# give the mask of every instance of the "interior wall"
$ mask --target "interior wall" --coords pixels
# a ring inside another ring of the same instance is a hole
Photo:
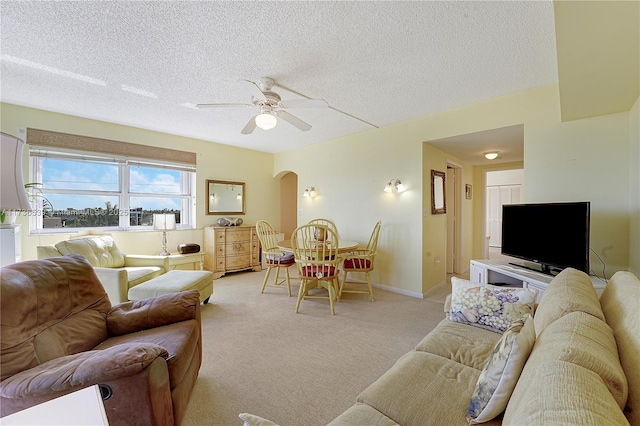
[[[608,272],[629,268],[629,112],[563,123],[560,119],[558,85],[548,85],[326,142],[275,155],[275,171],[292,170],[299,174],[300,187],[311,185],[319,188],[320,196],[312,200],[299,198],[299,208],[303,209],[302,221],[317,216],[327,216],[337,222],[341,235],[364,242],[376,218],[388,224],[381,237],[381,251],[377,261],[374,281],[412,294],[421,294],[443,281],[443,274],[433,263],[433,257],[445,253],[445,242],[439,217],[424,210],[430,203],[427,173],[431,168],[446,170],[446,156],[429,147],[421,148],[425,141],[520,124],[524,125],[525,149],[525,202],[591,199],[592,221],[591,247],[606,258]],[[472,258],[482,257],[484,228],[484,175],[473,168],[473,197]],[[381,191],[385,182],[392,178],[400,178],[410,189],[403,194],[386,194]],[[323,167],[309,166],[309,158]],[[507,167],[524,167],[521,162]]]
[[[640,96],[635,102],[629,114],[629,185],[630,218],[629,231],[629,238],[630,242],[629,253],[629,270],[640,278]]]
[[[375,267],[370,276],[373,283],[390,287],[399,292],[421,297],[421,250],[415,248],[421,246],[422,179],[421,146],[419,138],[409,142],[399,126],[367,131],[347,137],[276,154],[274,174],[288,169],[298,174],[298,224],[305,223],[314,218],[321,217],[332,219],[336,223],[340,238],[359,241],[363,245],[367,243],[376,221],[382,221]],[[383,191],[388,181],[399,178],[408,190],[401,193],[387,193]],[[302,198],[302,188],[313,186],[319,191],[316,198]]]
[[[246,182],[246,214],[242,216],[244,224],[254,224],[258,220],[264,218],[275,221],[279,221],[279,204],[272,201],[279,198],[279,186],[273,176],[273,154],[266,153],[126,126],[50,112],[9,104],[1,103],[0,129],[4,132],[16,136],[18,128],[28,127],[60,132],[104,138],[146,145],[169,148],[178,147],[183,150],[197,153],[196,184],[196,229],[169,231],[167,235],[169,252],[175,253],[177,244],[189,242],[203,245],[203,227],[214,224],[220,215],[205,215],[205,179],[214,179]],[[162,232],[150,231],[113,232],[114,239],[121,250],[129,253],[144,254],[156,254],[160,252]],[[69,237],[70,233],[58,234],[29,235],[28,217],[18,217],[17,223],[22,224],[23,235],[22,248],[24,261],[37,258],[36,245],[53,244]],[[25,183],[29,175],[29,163],[26,147],[23,159],[23,168]]]
[[[284,174],[280,179],[280,232],[284,233],[284,238],[289,240],[297,225],[297,205],[298,179],[297,174],[290,172]]]
[[[524,202],[591,201],[590,247],[598,256],[591,253],[590,259],[591,269],[602,271],[601,259],[606,265],[606,274],[609,278],[613,272],[627,269],[629,264],[629,225],[630,217],[629,192],[629,113],[620,113],[567,122],[539,121],[535,127],[525,128],[525,172]],[[552,173],[545,173],[547,167]],[[535,144],[529,143],[533,139]],[[559,239],[563,236],[554,236]]]

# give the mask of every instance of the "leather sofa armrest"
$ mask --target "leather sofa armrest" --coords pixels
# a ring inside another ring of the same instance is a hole
[[[127,267],[154,266],[163,267],[165,271],[169,270],[169,260],[167,256],[153,255],[142,255],[124,254],[124,266]]]
[[[116,336],[135,332],[191,319],[200,320],[200,303],[198,290],[192,290],[184,292],[173,293],[136,301],[128,301],[115,306],[107,313],[107,328],[110,336]]]
[[[151,343],[139,343],[133,342],[114,346],[103,350],[88,351],[53,359],[30,369],[18,373],[4,380],[0,385],[2,396],[6,398],[15,398],[42,395],[54,392],[59,392],[74,388],[84,387],[133,375],[143,370],[159,357],[168,358],[168,352],[161,346]]]
[[[128,279],[128,274],[126,270],[122,268],[116,268],[94,267],[94,270],[105,290],[112,304],[117,304],[128,300],[128,292],[129,288]]]

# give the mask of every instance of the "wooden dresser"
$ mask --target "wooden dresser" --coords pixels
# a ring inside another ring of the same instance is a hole
[[[245,270],[250,269],[257,271],[261,271],[260,256],[260,245],[255,226],[209,226],[204,228],[204,247],[205,255],[204,268],[214,273],[214,279],[220,278],[228,272]]]

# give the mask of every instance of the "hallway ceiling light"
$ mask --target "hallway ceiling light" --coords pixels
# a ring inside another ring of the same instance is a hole
[[[484,153],[485,158],[486,158],[489,160],[493,160],[497,158],[499,154],[497,151],[490,151],[492,152],[488,152]]]

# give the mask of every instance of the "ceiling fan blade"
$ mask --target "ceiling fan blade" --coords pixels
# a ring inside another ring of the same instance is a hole
[[[256,124],[255,119],[257,115],[254,115],[247,123],[243,129],[242,128],[241,134],[250,134],[255,130],[256,126]]]
[[[321,99],[296,99],[294,100],[286,100],[281,102],[281,106],[284,108],[327,108],[328,104],[325,100]]]
[[[258,85],[254,82],[249,80],[243,79],[239,80],[247,83],[247,86],[250,90],[252,95],[256,98],[260,100],[266,101],[267,99],[262,91]]]
[[[300,119],[285,111],[277,111],[276,113],[278,117],[279,117],[301,130],[306,131],[311,130],[312,126]]]
[[[227,107],[253,107],[254,105],[249,104],[229,103],[223,103],[221,104],[196,104],[196,108],[208,108]]]

